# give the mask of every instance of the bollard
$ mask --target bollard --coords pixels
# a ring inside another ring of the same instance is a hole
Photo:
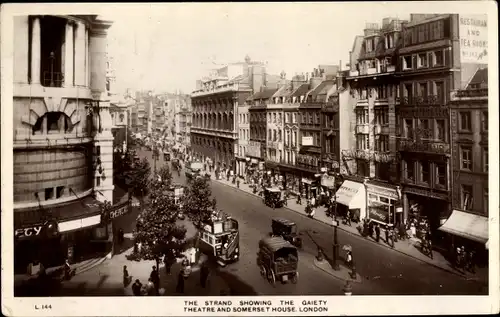
[[[344,293],[344,295],[349,296],[353,295],[352,294],[352,289],[351,285],[349,281],[347,281],[343,289]]]

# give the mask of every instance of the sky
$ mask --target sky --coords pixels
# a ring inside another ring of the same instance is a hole
[[[362,35],[366,21],[380,23],[384,17],[410,18],[404,7],[377,3],[352,4],[324,3],[215,3],[197,4],[169,4],[158,6],[142,5],[131,11],[110,12],[104,16],[114,22],[108,33],[108,53],[113,56],[116,78],[116,89],[123,92],[125,88],[140,89],[152,89],[156,91],[180,91],[187,93],[194,91],[196,80],[207,74],[208,70],[227,63],[243,61],[247,54],[254,61],[267,61],[267,72],[278,75],[283,69],[289,80],[295,73],[310,72],[320,64],[347,64],[355,35]]]

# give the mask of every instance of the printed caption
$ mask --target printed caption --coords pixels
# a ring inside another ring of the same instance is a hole
[[[234,301],[230,300],[202,300],[204,301],[192,300],[188,301],[184,300],[184,312],[189,313],[198,313],[202,314],[207,313],[262,313],[321,313],[328,312],[328,304],[326,300],[241,300]]]

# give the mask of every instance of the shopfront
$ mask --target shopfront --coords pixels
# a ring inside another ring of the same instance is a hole
[[[366,212],[366,193],[364,184],[348,180],[345,180],[337,191],[335,197],[337,204],[337,216],[345,216],[348,210],[350,211],[352,218],[358,221],[362,220],[367,217]]]
[[[317,179],[310,178],[306,177],[302,177],[301,180],[302,193],[305,197],[306,199],[310,199],[313,197],[317,197],[319,193],[319,189],[318,187],[320,186]]]
[[[384,226],[393,225],[403,220],[402,209],[396,207],[399,207],[399,201],[400,201],[398,192],[396,188],[392,188],[371,184],[368,182],[366,183],[368,218],[372,221],[377,222]]]
[[[468,250],[474,250],[478,258],[476,259],[484,264],[488,263],[488,245],[489,241],[488,218],[482,215],[474,214],[459,210],[453,210],[451,215],[439,228],[438,230],[448,234],[448,250],[454,250],[458,247],[464,246]]]

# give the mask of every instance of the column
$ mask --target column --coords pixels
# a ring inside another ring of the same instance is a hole
[[[40,80],[41,58],[41,39],[40,18],[34,16],[32,26],[32,39],[31,43],[32,47],[31,60],[31,84],[40,84]]]
[[[29,67],[29,54],[28,56],[30,42],[29,41],[30,25],[29,20],[29,16],[17,16],[13,18],[14,22],[14,30],[16,30],[16,35],[13,42],[16,53],[13,57],[13,70],[14,84],[25,84],[29,83],[28,79]]]
[[[89,32],[88,28],[85,28],[85,86],[89,87],[90,85],[90,67],[89,52],[90,54],[89,45]]]
[[[86,27],[84,23],[78,22],[76,25],[75,49],[74,55],[75,57],[74,78],[75,86],[85,86],[86,74],[85,64],[86,60],[86,51],[85,53],[86,45],[85,35],[86,33]]]
[[[73,69],[74,65],[74,43],[73,22],[68,21],[66,25],[65,42],[65,54],[64,77],[64,86],[69,87],[73,86],[74,81],[74,73]]]

